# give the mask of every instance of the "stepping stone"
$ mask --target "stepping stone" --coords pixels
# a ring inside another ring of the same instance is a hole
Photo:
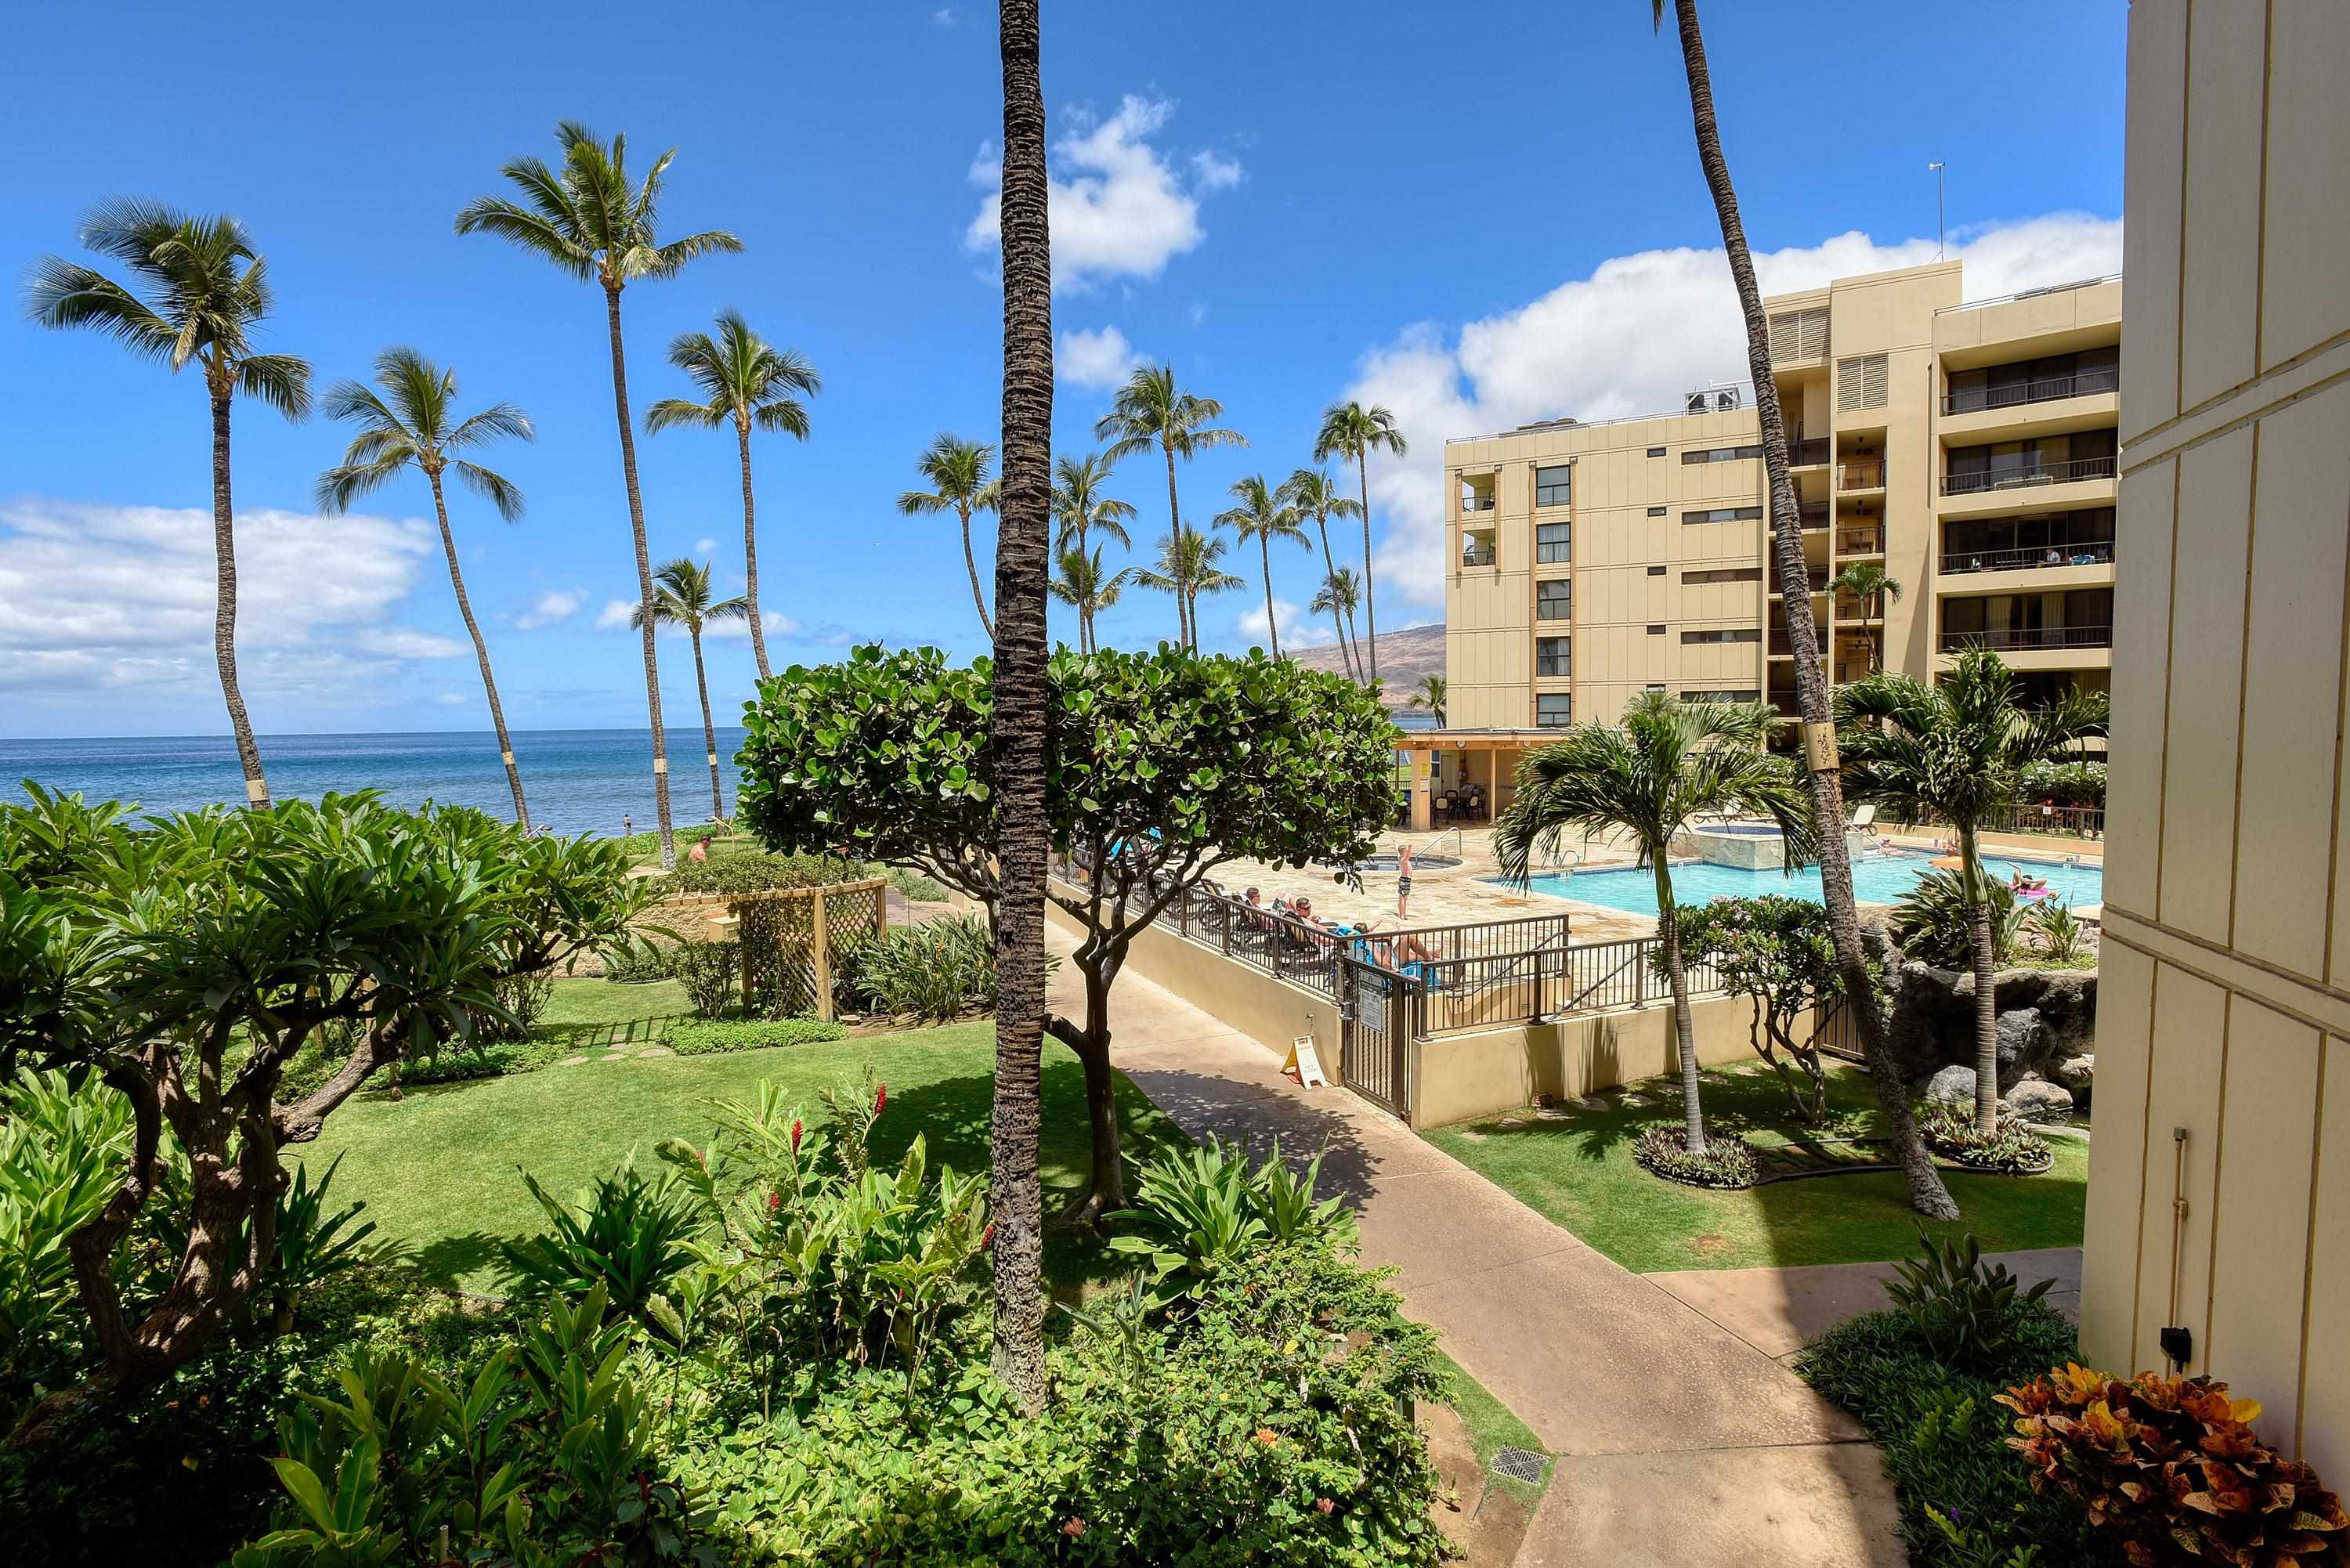
[[[1613,1103],[1607,1099],[1594,1096],[1586,1096],[1576,1098],[1573,1103],[1580,1108],[1588,1111],[1605,1111],[1614,1108]]]
[[[1634,1092],[1628,1092],[1622,1095],[1618,1103],[1623,1106],[1635,1107],[1645,1107],[1653,1106],[1659,1103],[1655,1097],[1646,1094]]]
[[[1462,1129],[1459,1135],[1466,1141],[1484,1141],[1487,1136],[1482,1132],[1471,1129]]]
[[[1554,1122],[1570,1120],[1570,1115],[1565,1109],[1555,1107],[1542,1107],[1535,1112],[1538,1119]]]
[[[584,1054],[576,1054],[559,1060],[556,1064],[567,1066],[586,1064],[591,1059]]]
[[[1492,1124],[1498,1128],[1507,1130],[1521,1129],[1527,1124],[1520,1117],[1504,1117]]]
[[[654,1046],[646,1048],[638,1054],[639,1059],[673,1056],[674,1053],[671,1049],[664,1046]]]

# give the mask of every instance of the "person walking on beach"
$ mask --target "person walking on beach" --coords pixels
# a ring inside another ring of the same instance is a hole
[[[1398,915],[1400,919],[1409,918],[1409,900],[1411,889],[1412,852],[1409,845],[1399,845],[1397,853],[1398,876]]]
[[[633,836],[633,825],[632,816],[624,813],[623,823],[623,838]]]

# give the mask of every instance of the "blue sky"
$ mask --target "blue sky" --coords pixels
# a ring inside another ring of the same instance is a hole
[[[951,521],[898,516],[917,453],[941,430],[995,438],[1000,306],[983,219],[1000,113],[992,9],[958,5],[623,6],[591,1],[457,9],[406,27],[346,6],[150,7],[94,52],[71,8],[35,7],[16,17],[0,85],[24,158],[0,215],[0,255],[17,272],[43,251],[73,255],[78,214],[116,193],[238,213],[262,241],[280,296],[267,347],[308,357],[323,382],[364,374],[380,348],[403,342],[459,368],[465,400],[520,402],[541,435],[494,458],[530,502],[514,528],[461,493],[452,512],[512,723],[523,728],[641,723],[636,640],[608,624],[633,587],[599,296],[492,239],[455,237],[450,218],[516,153],[549,153],[559,118],[626,132],[639,161],[674,145],[664,227],[733,229],[748,249],[629,290],[624,304],[635,407],[685,389],[661,350],[729,304],[823,371],[807,443],[769,435],[757,444],[764,592],[781,660],[826,659],[854,638],[983,650]],[[1045,75],[1055,140],[1060,444],[1080,452],[1127,358],[1169,359],[1253,444],[1196,462],[1181,476],[1187,515],[1220,511],[1233,479],[1305,462],[1320,409],[1351,392],[1396,406],[1416,450],[1373,472],[1383,626],[1440,619],[1436,466],[1442,439],[1555,414],[1601,417],[1664,406],[1681,385],[1733,374],[1743,359],[1672,38],[1651,34],[1645,5],[1487,4],[1439,22],[1424,5],[1202,4],[1167,22],[1123,5],[1047,5]],[[1935,8],[1712,2],[1706,21],[1727,145],[1767,290],[1931,256],[1935,159],[1950,164],[1949,221],[1974,297],[2118,266],[2125,6],[2116,0],[1975,4],[1960,29]],[[46,332],[10,310],[0,340],[0,735],[204,733],[224,731],[210,664],[209,437],[203,391],[89,334]],[[246,552],[246,692],[262,732],[484,728],[487,719],[418,480],[392,487],[348,521],[316,518],[311,488],[343,434],[240,403],[234,486]],[[740,496],[730,437],[673,432],[638,443],[655,558],[709,549],[727,592],[739,585]],[[1212,647],[1261,641],[1264,612],[1252,555],[1249,587],[1202,610]],[[1105,640],[1142,645],[1173,631],[1169,601],[1137,591],[1101,622]],[[1166,526],[1162,473],[1139,462],[1119,476],[1143,555]],[[712,693],[723,722],[751,690],[747,644],[712,645]],[[1278,598],[1303,605],[1321,568],[1299,551],[1274,563]],[[671,722],[691,711],[691,670],[682,644],[663,649]],[[229,62],[217,88],[186,62]]]

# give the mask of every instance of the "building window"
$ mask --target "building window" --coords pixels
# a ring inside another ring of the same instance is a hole
[[[1760,459],[1762,453],[1760,444],[1709,449],[1695,449],[1685,451],[1682,455],[1683,464],[1694,464]]]
[[[1668,514],[1668,507],[1659,505],[1648,507],[1647,515],[1653,517],[1661,517]]]
[[[1668,452],[1668,448],[1661,446],[1653,446],[1647,449],[1647,455],[1651,458],[1666,456]]]
[[[1740,690],[1683,691],[1680,694],[1682,701],[1691,702],[1735,703],[1751,703],[1760,701],[1761,694],[1759,689]]]
[[[1647,633],[1651,636],[1663,635],[1668,629],[1666,624],[1657,623],[1647,626]]]
[[[1685,586],[1709,584],[1740,582],[1759,582],[1762,580],[1762,568],[1752,567],[1706,569],[1682,572],[1681,581]]]
[[[1571,723],[1571,695],[1566,693],[1544,693],[1536,697],[1536,722],[1538,727],[1568,727]]]
[[[1685,511],[1680,514],[1683,524],[1758,520],[1762,516],[1762,508],[1758,505],[1747,506],[1723,507]]]
[[[1568,504],[1570,500],[1571,465],[1540,466],[1535,470],[1535,505],[1539,507]]]
[[[1538,524],[1536,528],[1536,558],[1538,563],[1564,563],[1570,560],[1570,524],[1564,523]]]
[[[1544,580],[1537,584],[1535,611],[1537,620],[1562,620],[1570,618],[1570,582],[1565,579]]]
[[[1543,637],[1535,639],[1535,674],[1539,677],[1567,677],[1570,673],[1570,639],[1564,637]]]
[[[1661,565],[1652,565],[1648,567],[1648,576],[1665,576],[1668,568]]]
[[[1751,643],[1761,641],[1760,628],[1718,628],[1683,631],[1680,639],[1684,645]]]

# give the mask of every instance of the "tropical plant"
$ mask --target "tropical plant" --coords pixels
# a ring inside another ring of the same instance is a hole
[[[674,148],[661,154],[639,182],[629,175],[624,136],[603,142],[577,121],[562,121],[555,130],[563,156],[559,170],[528,155],[508,161],[500,171],[523,199],[480,196],[457,213],[457,234],[484,233],[502,237],[579,281],[598,284],[605,296],[616,417],[641,607],[656,597],[629,404],[621,320],[621,294],[632,282],[674,277],[688,263],[708,254],[741,252],[742,241],[723,231],[703,231],[662,244],[656,237],[660,195]],[[664,870],[674,867],[675,857],[654,624],[644,618],[640,628],[652,756],[660,865]]]
[[[847,1037],[847,1027],[839,1023],[806,1016],[764,1019],[747,1018],[688,1020],[671,1023],[663,1034],[662,1043],[677,1056],[717,1054],[833,1042]]]
[[[671,950],[671,973],[681,983],[696,1015],[709,1020],[723,1016],[733,995],[735,980],[742,966],[742,945],[733,941],[681,942]]]
[[[1302,530],[1300,514],[1261,475],[1251,475],[1233,483],[1229,492],[1239,504],[1214,517],[1215,524],[1231,526],[1242,545],[1253,540],[1259,545],[1265,600],[1268,639],[1273,658],[1281,658],[1272,583],[1269,545],[1274,538],[1283,539],[1310,550],[1313,546]]]
[[[1888,576],[1883,566],[1874,562],[1856,562],[1846,565],[1826,586],[1830,592],[1851,600],[1869,634],[1870,671],[1874,673],[1883,666],[1882,647],[1876,631],[1887,600],[1898,602],[1903,596],[1903,585]]]
[[[1342,647],[1354,650],[1347,653],[1349,679],[1362,680],[1359,649],[1354,649],[1353,615],[1360,596],[1359,579],[1350,567],[1340,566],[1334,569],[1326,578],[1309,605],[1309,609],[1316,613],[1329,612],[1335,622],[1342,622]]]
[[[0,1386],[24,1386],[53,1382],[56,1370],[68,1364],[76,1327],[72,1238],[100,1213],[113,1195],[133,1137],[130,1104],[86,1075],[78,1085],[64,1071],[24,1072],[0,1092]]]
[[[398,1241],[369,1241],[379,1227],[371,1220],[353,1224],[368,1207],[363,1199],[331,1211],[327,1207],[330,1188],[343,1156],[338,1153],[312,1186],[307,1163],[299,1164],[277,1198],[276,1257],[265,1291],[273,1310],[273,1330],[281,1334],[292,1331],[305,1294],[327,1280],[358,1268],[390,1262],[406,1251]]]
[[[1808,580],[1801,516],[1790,467],[1784,421],[1771,356],[1769,327],[1720,132],[1695,0],[1672,0],[1690,98],[1696,147],[1716,213],[1743,324],[1768,489],[1773,582],[1785,586]],[[1823,900],[1882,1120],[1903,1157],[1913,1209],[1929,1218],[1950,1221],[1960,1212],[1912,1127],[1905,1061],[1893,1048],[1883,1005],[1872,986],[1852,880],[1848,846],[1840,832],[1823,832],[1817,847]],[[1784,617],[1804,738],[1804,757],[1814,821],[1826,826],[1846,820],[1826,674],[1810,596],[1793,591],[1784,596]],[[1650,0],[1653,26],[1660,30],[1667,0]]]
[[[1555,854],[1563,834],[1629,833],[1654,877],[1659,913],[1659,939],[1672,993],[1682,1091],[1686,1153],[1696,1158],[1706,1153],[1698,1063],[1689,1004],[1686,962],[1668,856],[1670,841],[1700,816],[1768,816],[1782,828],[1790,868],[1808,855],[1814,833],[1793,771],[1767,750],[1775,711],[1767,704],[1688,703],[1661,693],[1643,693],[1627,703],[1619,729],[1588,722],[1570,727],[1561,741],[1530,753],[1518,767],[1515,798],[1496,825],[1492,844],[1504,879],[1524,888],[1538,847]]]
[[[973,514],[997,508],[1001,487],[989,477],[996,450],[992,444],[962,441],[950,433],[941,433],[918,461],[917,467],[932,489],[901,493],[898,504],[901,514],[911,516],[952,512],[958,516],[972,596],[984,634],[993,641],[996,633],[981,587],[972,540],[971,525]]]
[[[1243,579],[1219,566],[1229,547],[1222,537],[1189,529],[1181,535],[1162,535],[1155,565],[1134,570],[1135,584],[1175,597],[1184,628],[1184,649],[1197,654],[1198,600],[1202,595],[1227,592],[1245,587]]]
[[[665,399],[650,406],[644,421],[649,434],[676,428],[715,430],[731,425],[737,436],[743,495],[746,614],[759,680],[771,678],[760,606],[751,445],[752,429],[789,434],[805,442],[810,431],[806,407],[799,399],[821,392],[821,379],[813,363],[795,349],[774,348],[756,334],[739,312],[730,308],[719,312],[717,337],[698,330],[679,335],[671,344],[667,358],[694,383],[703,400]]]
[[[1660,1124],[1644,1127],[1634,1139],[1633,1157],[1637,1164],[1661,1177],[1687,1186],[1739,1190],[1754,1186],[1761,1179],[1762,1169],[1754,1149],[1744,1138],[1732,1136],[1709,1137],[1703,1150],[1692,1153],[1689,1147],[1685,1130]]]
[[[998,1001],[999,986],[994,939],[984,919],[965,915],[902,927],[853,946],[844,944],[835,962],[861,1004],[892,1017],[916,1021],[947,1022],[972,1012],[993,1012]]]
[[[1330,405],[1324,413],[1313,452],[1317,463],[1336,455],[1351,462],[1357,467],[1358,494],[1364,548],[1361,590],[1366,621],[1366,680],[1376,685],[1378,679],[1375,597],[1373,587],[1372,533],[1367,494],[1367,458],[1372,452],[1383,450],[1400,458],[1409,448],[1391,411],[1379,404],[1367,407],[1351,400]]]
[[[2035,1306],[2055,1282],[2049,1278],[2023,1291],[2019,1279],[2002,1264],[1987,1262],[1972,1232],[1939,1241],[1918,1225],[1921,1256],[1894,1262],[1895,1279],[1885,1282],[1887,1295],[1910,1321],[1937,1360],[1960,1370],[1981,1372],[2003,1365],[2013,1350],[2020,1310]]]
[[[2063,900],[2046,898],[2029,905],[2024,922],[2042,959],[2054,965],[2078,965],[2090,958],[2085,925]]]
[[[1163,455],[1167,471],[1172,555],[1192,560],[1185,541],[1199,535],[1183,522],[1178,501],[1176,459],[1189,460],[1206,449],[1249,444],[1240,432],[1213,424],[1224,415],[1221,401],[1186,392],[1178,388],[1172,366],[1139,366],[1115,397],[1111,411],[1096,422],[1094,436],[1111,442],[1104,455],[1111,463],[1157,449]],[[1193,596],[1178,595],[1180,644],[1196,651],[1200,646]],[[1171,554],[1162,545],[1162,566]]]
[[[1440,729],[1445,726],[1448,684],[1444,677],[1431,675],[1424,677],[1407,701],[1407,707],[1430,712]]]
[[[2022,1116],[2002,1101],[1993,1131],[1987,1136],[1977,1127],[1971,1105],[1930,1100],[1919,1114],[1920,1131],[1932,1150],[1968,1168],[2010,1175],[2036,1175],[2046,1171],[2054,1165],[2054,1149],[2045,1139],[2025,1123]]]
[[[2027,913],[2007,885],[1993,877],[1984,877],[1979,892],[1970,896],[1966,877],[1955,870],[1930,869],[1921,874],[1907,896],[1895,906],[1890,924],[1900,948],[1909,956],[1943,969],[1965,970],[1972,966],[1977,918],[1988,927],[1993,966],[2012,961],[2018,954]]]
[[[1347,587],[1344,603],[1331,594],[1331,585],[1343,569],[1337,566],[1329,543],[1329,518],[1357,516],[1364,511],[1360,504],[1341,494],[1326,470],[1299,467],[1281,485],[1280,498],[1304,517],[1312,517],[1316,526],[1325,569],[1322,589],[1310,607],[1314,613],[1330,613],[1349,678],[1362,680],[1360,655],[1352,629],[1353,610],[1358,595],[1351,570],[1347,570]]]
[[[1972,935],[1978,1082],[1976,1112],[1980,1130],[1991,1132],[1997,1107],[1995,969],[1997,955],[1990,913],[1989,876],[1980,862],[1980,832],[2015,804],[2025,767],[2077,752],[2084,738],[2106,733],[2110,711],[2106,693],[2075,689],[2052,703],[2027,709],[2017,701],[2013,676],[1995,652],[1970,647],[1932,684],[1904,674],[1882,672],[1837,689],[1834,708],[1844,757],[1845,789],[1851,798],[1889,808],[1909,822],[1941,821],[1952,825],[1958,839],[1962,890]]]
[[[1253,1165],[1243,1148],[1211,1137],[1207,1144],[1165,1152],[1140,1171],[1133,1209],[1122,1216],[1136,1223],[1138,1231],[1111,1237],[1110,1251],[1146,1259],[1150,1268],[1149,1303],[1159,1309],[1185,1297],[1252,1252],[1269,1245],[1308,1244],[1350,1254],[1360,1242],[1357,1221],[1341,1199],[1315,1197],[1325,1154],[1317,1154],[1303,1170],[1295,1170],[1282,1159],[1277,1141],[1262,1165]]]
[[[1816,1125],[1826,1120],[1826,1065],[1816,1030],[1800,1022],[1842,1004],[1842,982],[1823,907],[1806,900],[1775,894],[1680,907],[1676,915],[1684,959],[1709,965],[1726,990],[1751,999],[1750,1044],[1779,1077],[1798,1119]],[[1800,1087],[1790,1066],[1804,1075]]]
[[[338,465],[319,476],[317,503],[326,514],[345,514],[352,504],[411,467],[428,479],[456,604],[474,648],[515,805],[516,824],[530,827],[525,794],[486,646],[465,589],[445,501],[443,475],[449,473],[489,501],[504,522],[518,522],[525,506],[520,490],[503,476],[461,454],[504,437],[534,441],[533,426],[517,406],[499,402],[459,421],[453,406],[458,389],[455,371],[434,364],[411,348],[393,347],[378,357],[374,379],[379,391],[357,381],[340,381],[328,389],[323,403],[328,417],[359,426]]]
[[[500,1253],[517,1290],[526,1297],[582,1299],[599,1292],[610,1309],[643,1319],[649,1303],[691,1262],[690,1244],[702,1228],[702,1217],[690,1197],[669,1175],[649,1179],[630,1163],[595,1181],[568,1205],[552,1197],[525,1171],[521,1179],[547,1217],[550,1230],[522,1241],[501,1243]]]
[[[1054,549],[1056,555],[1073,547],[1083,552],[1093,533],[1106,534],[1125,547],[1132,545],[1125,522],[1137,514],[1134,505],[1106,494],[1106,487],[1114,471],[1114,463],[1103,454],[1090,454],[1081,459],[1060,457],[1055,465],[1052,498],[1052,515],[1055,526]]]
[[[192,215],[147,200],[121,199],[92,208],[78,226],[83,247],[127,265],[135,286],[125,286],[94,269],[51,255],[36,261],[26,282],[26,303],[31,319],[51,328],[85,327],[105,333],[141,358],[163,363],[175,375],[192,360],[202,368],[212,417],[212,480],[215,561],[214,649],[217,669],[251,806],[267,807],[271,796],[239,683],[235,654],[237,579],[231,477],[231,406],[237,394],[257,399],[293,422],[307,417],[311,368],[298,357],[255,352],[251,337],[275,304],[265,265],[247,230],[234,217]]]
[[[1074,544],[1058,556],[1058,574],[1048,586],[1054,597],[1076,609],[1079,618],[1079,650],[1087,654],[1097,649],[1094,618],[1098,612],[1113,607],[1122,596],[1125,586],[1135,575],[1130,567],[1105,576],[1102,547],[1097,546],[1089,557]]]
[[[651,598],[630,611],[631,628],[651,622],[681,627],[689,633],[693,656],[712,797],[712,821],[725,820],[721,774],[702,648],[703,632],[713,623],[750,619],[751,612],[747,595],[712,603],[712,565],[681,557],[663,564],[655,575],[657,587]]]

